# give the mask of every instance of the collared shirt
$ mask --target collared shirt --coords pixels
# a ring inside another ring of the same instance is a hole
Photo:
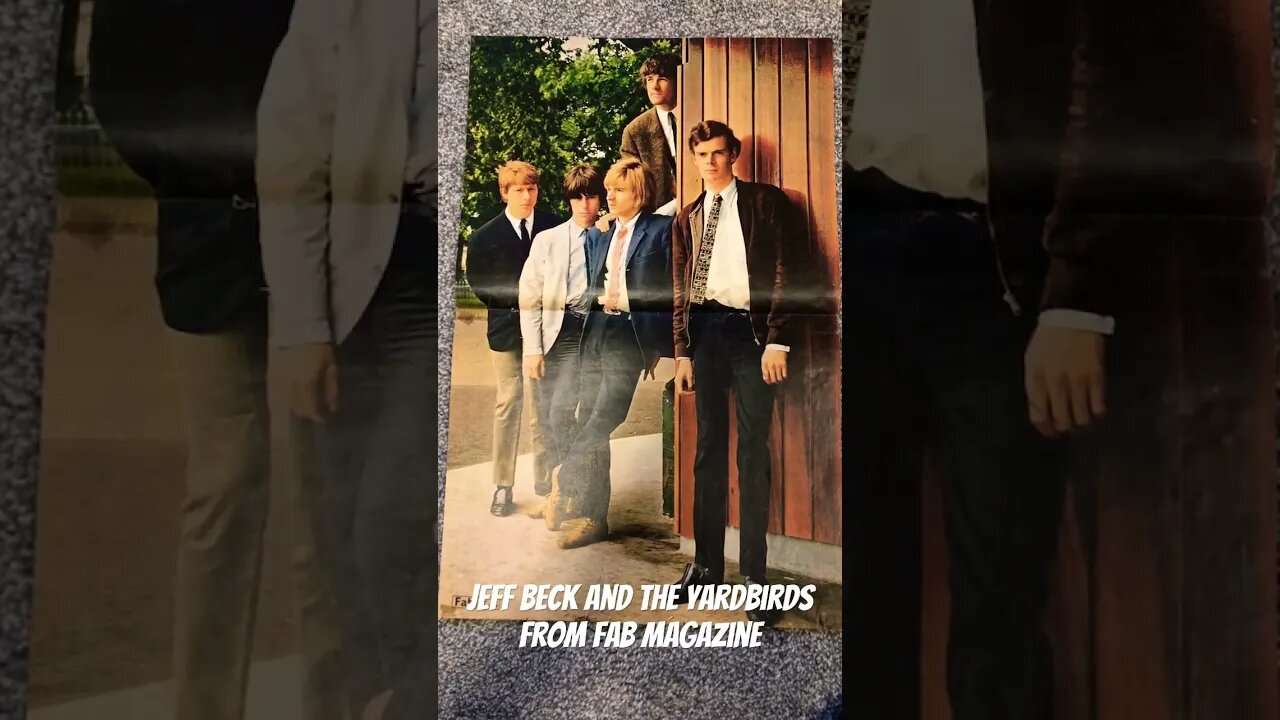
[[[674,159],[679,157],[679,146],[678,139],[673,132],[668,117],[674,117],[677,128],[679,124],[679,118],[674,111],[665,111],[659,108],[655,107],[661,127],[667,140],[668,148],[671,152]],[[655,214],[674,216],[679,210],[677,200],[674,198],[655,210]]]
[[[708,272],[705,297],[726,306],[749,311],[750,297],[745,240],[738,210],[736,178],[719,192],[720,206]],[[703,226],[705,231],[716,193],[706,189],[703,194]]]
[[[721,199],[710,263],[708,268],[705,298],[736,309],[750,311],[750,284],[745,239],[738,207],[738,187],[736,177],[718,193]],[[708,222],[710,210],[717,194],[708,189],[703,192],[702,207],[704,233]],[[789,352],[790,346],[770,343],[765,348]]]
[[[845,149],[848,164],[857,171],[874,167],[905,187],[950,198],[968,198],[984,204],[987,200],[986,130],[973,3],[969,0],[886,0],[872,4]]]
[[[424,185],[429,201],[434,206],[438,185],[438,151],[437,147],[438,127],[437,71],[438,63],[437,54],[434,50],[438,24],[438,13],[435,2],[428,0],[418,0],[418,40],[417,63],[410,112],[409,156],[405,168],[405,183]]]
[[[523,220],[512,215],[509,209],[505,209],[504,213],[517,237],[521,237],[520,225]],[[533,229],[533,212],[528,217],[523,219],[525,226],[527,235],[531,241],[534,234]]]
[[[567,275],[566,307],[578,311],[586,311],[590,304],[585,246],[588,228],[581,228],[571,221],[567,232],[569,241],[569,259]]]
[[[634,236],[635,226],[638,220],[639,212],[629,220],[621,224],[614,230],[606,256],[606,268],[604,280],[604,292],[597,298],[602,307],[606,302],[611,278],[614,272],[619,272],[617,310],[630,313],[629,301],[627,291],[625,269],[630,244]],[[622,241],[620,259],[622,268],[615,268],[613,261],[615,243],[619,242],[618,237],[622,227],[627,228],[626,236]]]
[[[675,115],[674,110],[668,111],[655,106],[660,125],[666,138],[669,149],[673,158],[678,158],[678,142],[676,137],[671,128],[671,122],[670,117],[674,117],[677,128],[679,123],[679,118]]]

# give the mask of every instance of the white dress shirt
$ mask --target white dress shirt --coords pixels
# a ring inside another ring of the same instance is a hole
[[[984,204],[987,200],[986,129],[972,0],[880,0],[871,5],[845,154],[850,166],[859,171],[873,166],[906,187],[951,198],[968,198]]]
[[[674,110],[666,111],[655,107],[659,120],[673,158],[678,158],[678,138],[674,135],[670,125],[669,117],[674,117],[677,127],[679,127],[679,118],[675,114]],[[677,200],[674,198],[654,211],[657,214],[675,217],[678,210]]]
[[[680,120],[675,115],[674,110],[663,110],[655,106],[656,111],[670,151],[673,158],[678,157],[677,149],[678,145],[677,139],[673,133],[670,125],[671,121],[670,117],[674,117],[677,127]]]
[[[720,191],[720,207],[711,257],[706,280],[705,298],[741,310],[749,310],[750,294],[745,240],[738,210],[738,196],[736,178]],[[704,193],[702,205],[704,232],[716,194],[707,189]]]
[[[618,299],[615,308],[622,312],[630,312],[629,301],[627,293],[625,269],[630,244],[634,236],[634,229],[639,217],[639,212],[624,223],[620,223],[618,227],[614,230],[606,256],[606,268],[604,280],[604,292],[597,298],[602,307],[606,302],[610,285],[610,280],[614,272],[619,272],[618,293]],[[624,226],[627,230],[626,236],[622,241],[621,253],[619,258],[622,268],[614,267],[613,258],[615,245],[619,242],[619,233]]]
[[[566,307],[578,311],[585,311],[589,305],[585,244],[588,228],[581,228],[571,221],[569,225],[568,234],[570,252],[567,279]]]
[[[750,291],[746,247],[738,206],[738,188],[736,177],[718,193],[721,199],[714,241],[706,281],[705,299],[717,302],[723,305],[745,311],[750,310]],[[705,189],[702,200],[703,226],[705,230],[716,193]],[[770,343],[765,348],[789,352],[789,346]]]
[[[877,0],[871,7],[848,134],[845,143],[845,159],[855,171],[875,168],[905,187],[954,199],[966,198],[985,204],[988,200],[987,139],[973,0]],[[1106,334],[1114,333],[1114,318],[1061,307],[1040,313],[1039,323]]]
[[[517,237],[521,236],[520,228],[521,218],[518,218],[511,214],[510,209],[505,209],[504,213]],[[523,219],[525,223],[526,232],[531,241],[534,234],[533,225],[533,212],[528,217]]]

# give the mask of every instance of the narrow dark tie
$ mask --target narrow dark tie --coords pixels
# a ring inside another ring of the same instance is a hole
[[[707,280],[721,205],[721,196],[717,193],[713,198],[712,206],[708,214],[704,235],[696,258],[692,282],[690,303],[699,304],[705,302]]]
[[[679,146],[677,125],[674,113],[668,113],[667,116],[671,131],[672,147],[672,158],[676,158],[676,150]]]
[[[527,245],[530,243],[530,238],[526,224],[527,220],[525,219],[521,219],[520,224],[520,236],[523,243]]]

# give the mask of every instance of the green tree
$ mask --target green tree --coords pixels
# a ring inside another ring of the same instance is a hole
[[[561,197],[562,179],[569,166],[586,162],[597,164],[602,170],[618,159],[622,131],[629,120],[650,106],[637,77],[641,65],[649,55],[678,52],[678,46],[671,40],[595,40],[568,48],[564,39],[501,37],[474,38],[470,58],[469,115],[460,228],[463,245],[474,229],[503,209],[496,182],[496,167],[509,160],[524,160],[541,170],[540,207],[568,216],[567,204]]]

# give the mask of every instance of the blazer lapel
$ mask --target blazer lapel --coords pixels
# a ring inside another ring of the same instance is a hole
[[[626,258],[623,267],[629,267],[632,260],[636,254],[641,243],[646,234],[646,218],[642,217],[637,219],[635,227],[629,239]]]
[[[660,153],[669,168],[674,171],[675,167],[675,159],[672,153],[667,139],[666,130],[663,126],[663,117],[655,107],[653,110],[653,115],[655,122],[655,131],[651,136],[657,141],[660,146]]]
[[[613,234],[613,229],[602,234],[598,234],[594,242],[589,242],[588,247],[591,272],[590,281],[593,292],[599,288],[602,283],[608,250]]]
[[[749,255],[754,239],[754,220],[755,216],[753,203],[754,199],[749,186],[745,185],[742,180],[737,180],[737,205],[740,223],[743,233],[745,249]]]

